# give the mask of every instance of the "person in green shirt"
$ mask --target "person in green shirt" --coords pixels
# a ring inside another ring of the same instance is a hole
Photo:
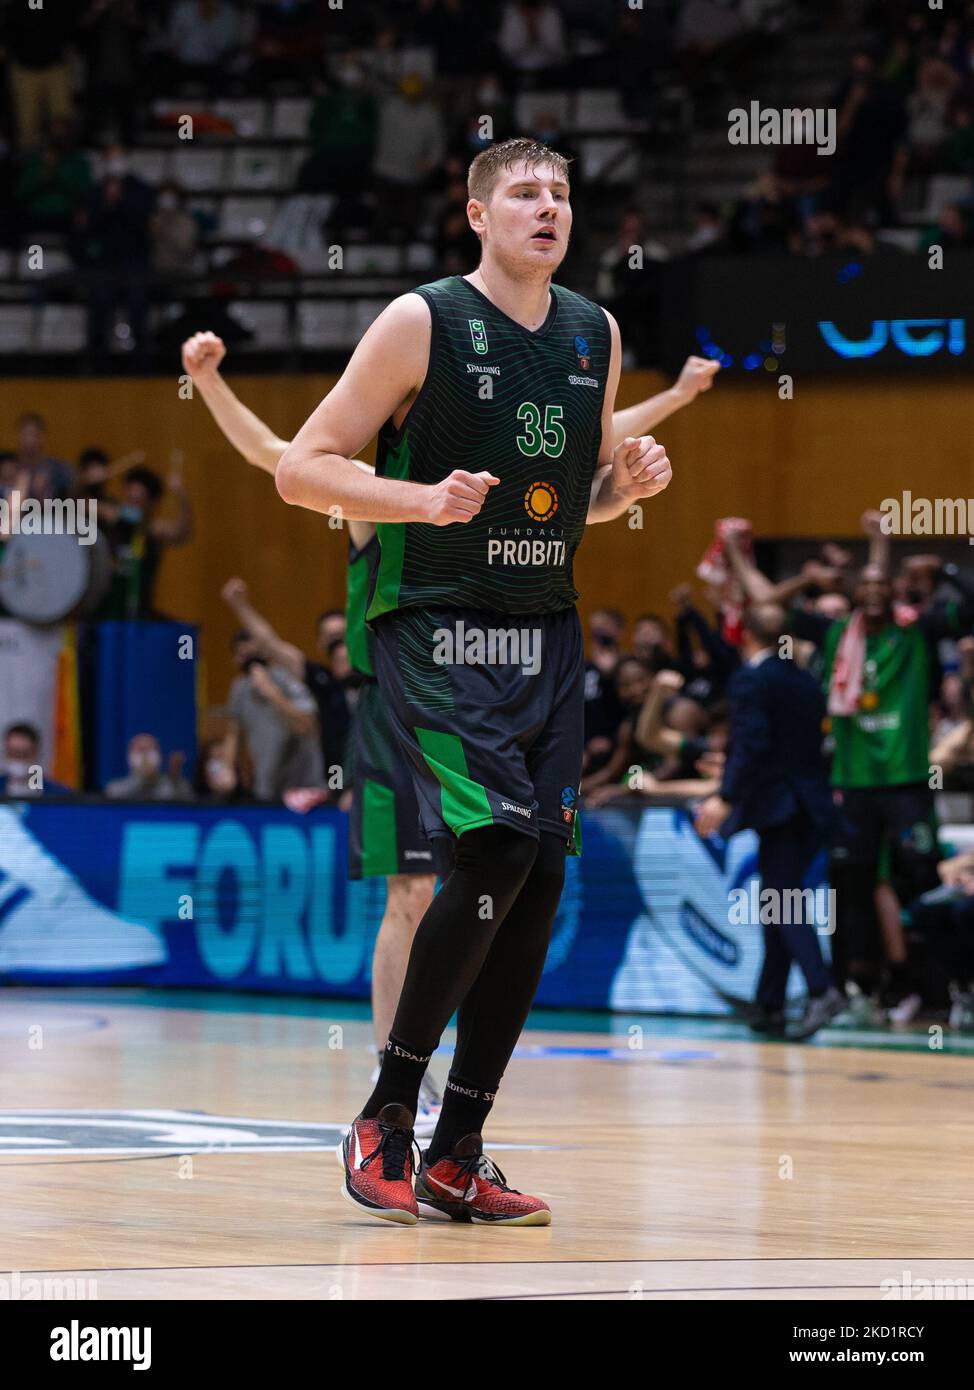
[[[830,696],[830,730],[833,742],[832,782],[840,808],[839,825],[832,852],[830,882],[836,894],[836,930],[832,950],[842,973],[867,995],[873,987],[872,940],[874,889],[886,860],[909,899],[936,886],[939,854],[930,762],[928,706],[939,677],[936,644],[941,638],[966,634],[974,623],[974,605],[966,577],[946,574],[960,591],[960,598],[930,603],[913,621],[900,621],[893,604],[893,587],[882,566],[870,564],[861,573],[853,597],[853,614],[835,621],[816,614],[793,609],[789,622],[793,636],[813,641],[823,653],[823,683]],[[860,623],[863,640],[842,713],[837,689],[845,674],[852,623]]]

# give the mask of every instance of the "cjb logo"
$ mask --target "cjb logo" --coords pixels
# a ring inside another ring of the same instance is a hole
[[[482,320],[478,319],[469,319],[469,323],[474,352],[481,355],[486,355],[488,351],[486,328]]]

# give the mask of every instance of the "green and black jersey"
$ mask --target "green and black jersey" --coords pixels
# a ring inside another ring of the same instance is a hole
[[[433,319],[427,378],[399,431],[388,421],[378,435],[377,475],[435,485],[456,469],[492,472],[501,482],[490,490],[480,513],[471,523],[439,527],[417,523],[380,523],[377,528],[381,552],[368,610],[369,620],[406,607],[469,607],[515,613],[557,612],[574,605],[573,558],[584,529],[601,443],[601,417],[611,349],[608,318],[598,306],[561,286],[552,285],[549,313],[543,325],[533,333],[505,314],[462,276],[453,276],[419,288]]]
[[[347,569],[346,616],[346,643],[350,665],[357,673],[374,678],[374,665],[372,657],[372,636],[366,625],[366,613],[373,575],[378,557],[378,538],[374,535],[360,550],[349,538]]]
[[[831,716],[831,730],[834,741],[832,784],[843,788],[892,786],[929,780],[928,704],[930,689],[930,655],[927,637],[919,624],[900,626],[891,622],[878,632],[867,636],[860,707],[853,716]],[[823,645],[823,684],[828,690],[837,649],[848,620],[832,622]]]

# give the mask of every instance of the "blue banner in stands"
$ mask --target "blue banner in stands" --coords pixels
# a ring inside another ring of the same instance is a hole
[[[259,990],[362,998],[368,996],[370,961],[384,902],[384,881],[347,882],[347,816],[327,807],[301,817],[280,807],[0,802],[0,979],[53,983],[129,983]],[[725,1014],[735,1001],[751,998],[762,950],[755,906],[755,839],[749,831],[725,843],[701,840],[682,808],[616,808],[586,813],[582,859],[569,859],[566,883],[537,1003],[565,1007]]]
[[[164,769],[172,752],[183,752],[187,773],[191,772],[196,757],[196,720],[197,630],[192,624],[160,622],[104,622],[98,623],[96,688],[95,693],[96,780],[99,788],[127,773],[127,743],[137,733],[155,734],[161,749]]]

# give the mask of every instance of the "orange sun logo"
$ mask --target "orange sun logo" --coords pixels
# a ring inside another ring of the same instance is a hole
[[[532,520],[543,522],[548,520],[556,513],[558,506],[558,499],[556,491],[550,483],[542,481],[534,481],[525,493],[524,500],[525,509]]]

